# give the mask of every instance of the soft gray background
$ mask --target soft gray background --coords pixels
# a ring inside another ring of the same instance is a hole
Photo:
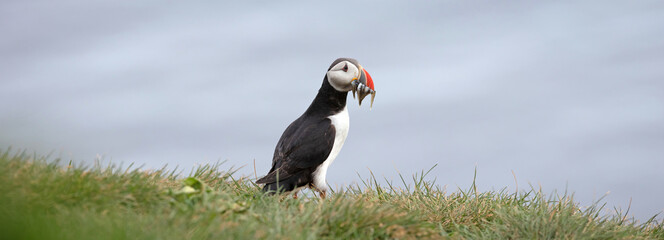
[[[584,206],[608,193],[608,207],[626,208],[632,197],[632,214],[642,221],[664,209],[664,74],[664,1],[505,2],[442,2],[438,3],[332,2],[300,2],[222,3],[142,1],[123,3],[115,1],[4,1],[0,2],[0,147],[48,153],[81,162],[92,163],[98,154],[106,161],[126,164],[133,162],[148,168],[180,166],[188,171],[195,165],[228,160],[226,166],[246,166],[238,173],[253,176],[253,159],[260,176],[269,169],[273,148],[285,127],[302,113],[317,92],[327,67],[337,57],[356,57],[373,76],[378,93],[373,111],[350,100],[351,130],[343,151],[328,172],[328,181],[334,188],[359,181],[356,172],[366,178],[370,168],[378,177],[398,181],[398,173],[408,176],[438,164],[429,177],[452,191],[470,186],[476,168],[480,190],[515,189],[514,172],[520,189],[541,186],[545,192],[569,189]]]

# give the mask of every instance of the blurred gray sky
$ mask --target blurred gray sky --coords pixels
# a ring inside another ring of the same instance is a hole
[[[429,176],[452,191],[471,186],[474,168],[478,170],[477,183],[481,190],[515,188],[513,170],[520,189],[541,185],[545,192],[569,189],[584,206],[610,192],[605,199],[610,206],[626,209],[632,197],[631,213],[642,221],[664,209],[664,73],[664,1],[502,2],[498,5],[486,2],[341,2],[327,3],[265,2],[217,3],[142,1],[4,1],[0,5],[0,146],[50,153],[80,162],[92,162],[98,154],[111,162],[144,164],[146,169],[177,165],[188,170],[195,165],[228,160],[227,166],[245,166],[239,173],[252,176],[254,158],[259,176],[268,171],[274,146],[285,127],[305,110],[318,90],[327,67],[337,57],[355,57],[372,74],[378,92],[372,112],[350,100],[351,130],[343,150],[328,172],[328,183],[341,187],[360,180],[355,173],[368,177],[370,168],[377,176],[398,182],[398,172],[407,176],[438,164]]]

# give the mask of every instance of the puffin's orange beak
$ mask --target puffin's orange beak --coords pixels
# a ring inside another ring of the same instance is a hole
[[[364,68],[360,66],[360,75],[359,80],[355,80],[352,82],[352,86],[353,97],[355,97],[355,92],[358,91],[358,98],[360,107],[362,101],[366,96],[370,94],[372,95],[370,108],[372,107],[374,100],[376,92],[374,87],[374,83],[370,75]]]
[[[360,82],[364,83],[367,86],[373,90],[375,90],[374,85],[374,83],[370,75],[366,70],[367,69],[362,68],[362,73],[360,77]]]

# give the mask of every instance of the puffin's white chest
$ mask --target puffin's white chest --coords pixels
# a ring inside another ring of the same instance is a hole
[[[326,160],[315,170],[313,174],[314,178],[314,184],[317,189],[322,190],[327,190],[326,175],[327,169],[329,166],[335,159],[338,155],[346,139],[349,129],[349,115],[346,106],[342,111],[332,116],[328,117],[331,121],[332,125],[334,126],[336,131],[332,150]]]

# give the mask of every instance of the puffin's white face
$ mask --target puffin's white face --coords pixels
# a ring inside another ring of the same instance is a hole
[[[355,80],[359,79],[361,73],[359,67],[348,61],[341,61],[332,67],[327,73],[327,78],[329,83],[338,91],[343,92],[347,92],[352,90],[352,86],[351,82]]]
[[[353,96],[354,98],[357,91],[359,104],[361,105],[362,101],[367,95],[371,94],[371,105],[373,105],[374,98],[376,93],[373,81],[371,77],[367,71],[353,59],[350,61],[342,59],[337,59],[338,63],[331,67],[327,74],[327,79],[331,86],[338,91],[343,92],[353,91]]]

